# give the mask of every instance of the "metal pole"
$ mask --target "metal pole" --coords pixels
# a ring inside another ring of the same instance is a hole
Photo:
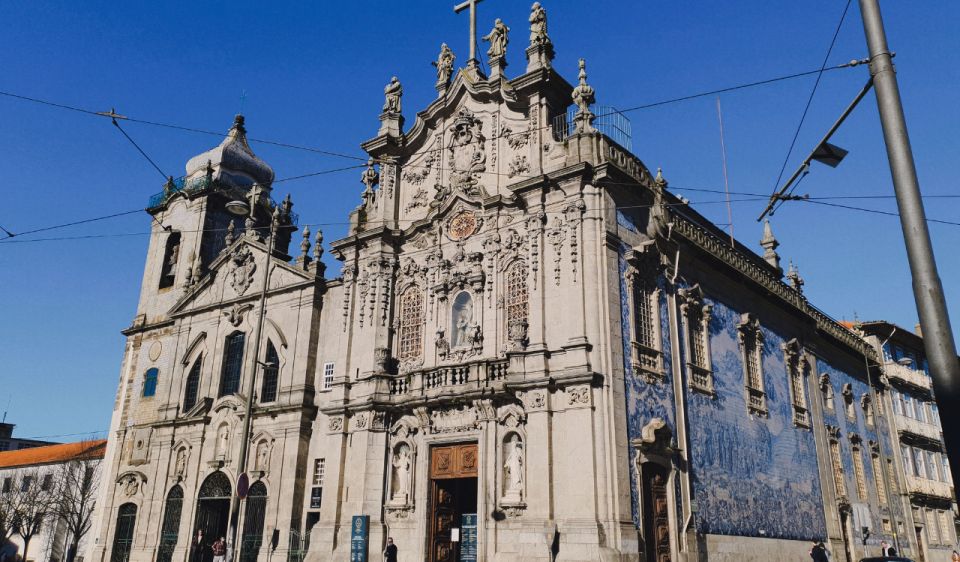
[[[237,475],[238,479],[246,470],[249,441],[251,437],[253,400],[261,339],[263,330],[266,300],[269,287],[269,277],[272,254],[274,249],[279,217],[279,212],[276,208],[271,219],[268,247],[263,275],[263,285],[260,293],[258,319],[254,342],[252,367],[248,379],[247,394],[239,461]],[[237,539],[240,524],[239,520],[240,500],[235,486],[232,492],[233,499],[230,524],[232,550],[230,560],[238,560],[240,548]],[[250,213],[252,217],[255,209],[255,201],[251,199]]]
[[[960,425],[952,421],[960,407],[960,368],[942,287],[935,262],[895,73],[888,48],[878,0],[859,0],[870,57],[870,71],[873,78],[876,95],[912,278],[914,294],[927,358],[931,373],[935,396],[942,419],[943,434],[955,490],[960,490]]]

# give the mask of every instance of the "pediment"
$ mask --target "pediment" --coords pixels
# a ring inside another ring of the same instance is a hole
[[[170,316],[182,316],[218,308],[223,309],[223,313],[236,327],[242,322],[245,314],[252,308],[252,302],[259,297],[263,287],[263,273],[267,257],[267,249],[263,242],[247,236],[242,236],[221,253],[210,265],[206,274],[194,286],[189,286],[170,311]],[[299,269],[274,256],[271,260],[272,266],[269,283],[270,291],[280,290],[315,280],[313,274]]]

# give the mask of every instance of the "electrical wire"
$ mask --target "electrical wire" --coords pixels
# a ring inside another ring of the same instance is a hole
[[[156,170],[165,181],[170,177],[163,172],[159,166],[147,154],[123,129],[119,124],[115,118],[112,118],[112,123],[121,133]]]
[[[899,212],[884,211],[848,205],[827,202],[818,200],[800,199],[800,201],[804,201],[809,203],[845,209],[889,216],[897,217],[901,216]],[[949,221],[940,219],[934,219],[928,218],[925,220],[929,223],[933,223],[957,226],[960,226],[960,222]]]
[[[842,27],[847,13],[851,4],[851,0],[847,0],[846,4],[836,28],[822,63],[821,70],[817,73],[817,77],[806,103],[799,122],[795,131],[780,171],[773,187],[775,192],[778,188],[803,125],[819,85],[826,66]]]

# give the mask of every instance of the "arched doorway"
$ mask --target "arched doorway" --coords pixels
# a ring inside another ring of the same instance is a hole
[[[642,489],[642,510],[643,520],[642,524],[646,558],[646,562],[671,562],[671,556],[667,485],[670,470],[661,465],[653,462],[647,462],[641,465]]]
[[[197,512],[192,537],[196,537],[199,530],[203,532],[202,553],[198,559],[196,553],[191,553],[191,560],[198,560],[202,562],[212,562],[213,556],[210,547],[214,541],[221,537],[227,538],[228,522],[232,490],[230,481],[223,472],[217,471],[208,476],[201,485],[198,495],[197,504]],[[192,548],[198,548],[195,544]]]
[[[180,525],[184,495],[181,486],[176,485],[169,491],[165,504],[163,521],[161,527],[160,542],[157,557],[157,562],[169,562],[172,560],[173,552],[178,541],[178,534]]]
[[[267,490],[262,481],[258,481],[250,486],[246,502],[246,507],[241,545],[241,562],[255,562],[262,544],[267,497]]]
[[[120,506],[117,517],[117,521],[111,557],[111,562],[128,562],[130,554],[136,522],[137,506],[131,503],[127,503]]]

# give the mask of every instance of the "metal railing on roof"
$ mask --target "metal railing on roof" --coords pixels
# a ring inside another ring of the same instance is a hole
[[[217,180],[206,176],[195,178],[189,180],[184,176],[172,180],[172,187],[165,185],[164,190],[151,196],[148,201],[147,210],[155,209],[164,205],[174,196],[180,193],[187,195],[193,195],[208,190],[220,189],[226,192],[231,191],[236,191],[236,188],[226,186]],[[290,218],[291,224],[298,225],[299,217],[298,213],[290,212]],[[269,198],[271,210],[280,205],[273,198]]]
[[[593,123],[593,127],[603,134],[628,151],[632,153],[632,126],[630,120],[622,113],[613,106],[593,106],[591,109],[596,117]],[[553,119],[553,138],[557,141],[564,140],[576,132],[574,118],[577,112],[578,108],[574,106],[568,109],[566,113],[558,115]]]

